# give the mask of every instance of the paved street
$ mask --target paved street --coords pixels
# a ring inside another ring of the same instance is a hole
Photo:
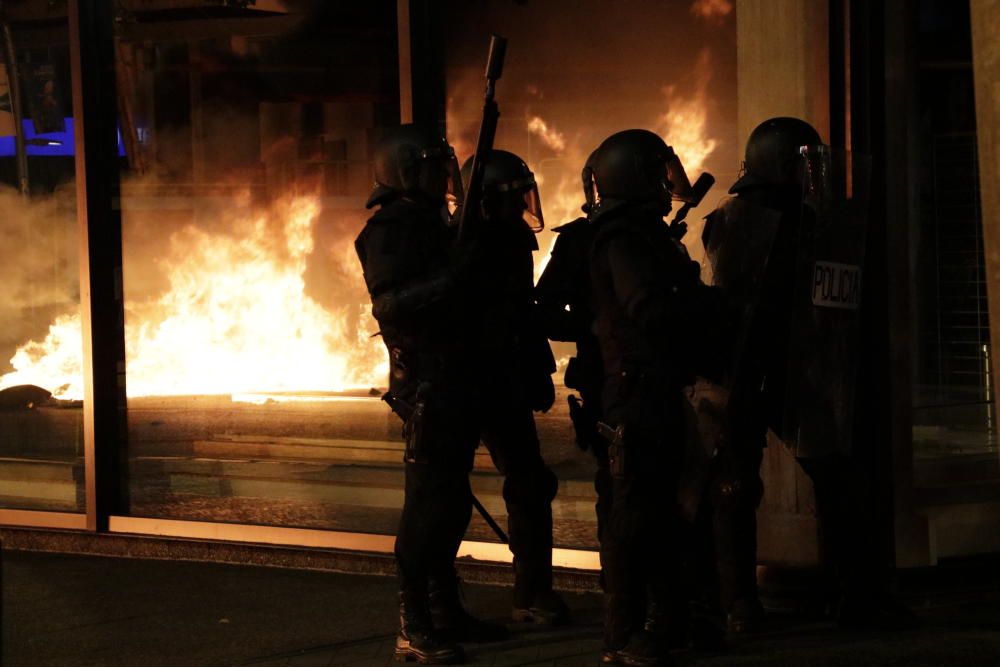
[[[214,667],[248,665],[260,667],[327,667],[335,665],[389,665],[394,621],[394,583],[392,578],[233,565],[10,552],[5,555],[3,590],[3,666],[8,667],[68,666],[79,667]],[[979,585],[966,579],[942,583],[937,578],[917,585],[906,597],[922,619],[922,628],[900,633],[843,633],[825,623],[776,612],[770,632],[756,638],[734,642],[725,654],[677,653],[678,664],[711,666],[790,665],[1000,665],[1000,598],[994,585]],[[468,647],[474,665],[596,665],[599,646],[600,598],[592,593],[569,593],[577,624],[553,633],[515,627],[515,639],[498,645]],[[508,611],[509,588],[469,585],[465,593],[470,606],[487,617],[503,619]]]

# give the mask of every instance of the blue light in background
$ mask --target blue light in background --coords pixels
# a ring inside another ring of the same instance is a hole
[[[28,156],[73,156],[75,152],[74,118],[64,118],[66,131],[48,133],[39,135],[35,133],[34,125],[31,119],[22,120],[26,141],[34,139],[56,143],[59,145],[35,145],[30,143],[26,143],[26,151]],[[14,136],[0,136],[0,157],[13,157],[16,153]],[[118,133],[118,153],[120,157],[125,155],[121,133],[119,128]]]

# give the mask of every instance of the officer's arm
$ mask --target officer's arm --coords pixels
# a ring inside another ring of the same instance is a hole
[[[608,264],[616,297],[628,316],[653,340],[664,340],[680,324],[679,320],[681,316],[680,301],[667,272],[672,269],[659,261],[643,237],[632,234],[621,234],[609,240],[607,248]]]
[[[392,324],[408,317],[449,297],[456,285],[453,274],[446,266],[431,275],[422,275],[418,278],[410,277],[415,273],[413,253],[415,249],[410,241],[407,223],[393,221],[369,226],[363,240],[359,240],[357,248],[364,267],[364,275],[372,300],[374,317],[382,324]]]
[[[385,290],[373,299],[372,315],[381,323],[393,323],[411,316],[446,299],[453,293],[455,285],[453,278],[446,272],[423,281],[411,283],[398,289]]]

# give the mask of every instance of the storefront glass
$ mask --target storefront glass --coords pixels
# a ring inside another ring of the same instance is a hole
[[[0,508],[83,512],[85,507],[84,474],[82,341],[80,319],[80,266],[74,171],[74,132],[67,24],[63,21],[46,23],[16,22],[6,24],[10,41],[0,68],[0,281],[5,289],[0,303]],[[21,115],[22,137],[15,132],[17,112]]]
[[[400,426],[378,399],[387,377],[385,354],[370,308],[352,243],[367,216],[364,204],[371,187],[370,148],[379,128],[399,121],[395,2],[376,2],[347,8],[341,3],[303,3],[286,11],[228,8],[206,18],[203,12],[136,12],[119,27],[118,72],[123,133],[130,152],[122,177],[125,322],[127,361],[130,514],[136,516],[394,533],[402,495]]]

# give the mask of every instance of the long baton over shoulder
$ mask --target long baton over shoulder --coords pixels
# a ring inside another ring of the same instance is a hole
[[[458,229],[459,242],[467,240],[472,234],[473,219],[478,218],[481,207],[483,176],[486,156],[493,148],[499,115],[499,110],[494,98],[496,82],[500,79],[504,63],[507,39],[494,33],[491,38],[485,75],[486,85],[484,100],[483,117],[472,162],[471,174],[465,192],[465,201],[462,205]]]

